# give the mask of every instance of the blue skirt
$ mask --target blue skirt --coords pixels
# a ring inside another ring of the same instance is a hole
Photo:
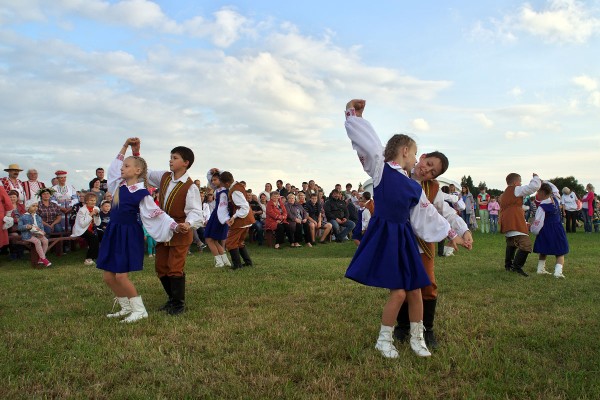
[[[229,226],[226,224],[221,224],[218,219],[216,215],[210,217],[205,228],[204,234],[205,238],[210,238],[214,240],[225,240],[227,237]]]
[[[111,224],[110,221],[106,228],[99,250],[99,255],[96,262],[97,268],[114,273],[124,273],[142,270],[144,257],[144,236],[142,227],[139,223],[129,224]]]
[[[567,254],[569,251],[569,247],[564,227],[561,224],[555,223],[545,224],[539,233],[534,243],[533,252],[539,254],[559,256]]]

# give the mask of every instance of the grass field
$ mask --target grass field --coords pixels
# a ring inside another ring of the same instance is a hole
[[[213,268],[210,253],[195,253],[187,259],[187,312],[175,318],[155,311],[166,299],[153,271],[152,259],[146,259],[146,270],[131,275],[150,313],[149,319],[128,326],[103,316],[112,309],[112,295],[102,282],[100,270],[83,265],[84,252],[79,251],[59,258],[51,257],[53,268],[33,271],[25,260],[10,263],[3,257],[0,272],[1,380],[0,399],[64,398],[167,399],[201,398],[288,399],[418,399],[600,399],[600,290],[600,235],[569,235],[571,250],[564,270],[565,280],[534,274],[538,256],[531,254],[525,269],[532,274],[528,279],[503,270],[504,241],[502,236],[475,234],[475,250],[436,260],[436,271],[440,288],[436,329],[440,346],[430,359],[417,358],[406,344],[398,344],[400,360],[383,359],[373,347],[378,333],[381,310],[387,295],[385,290],[362,286],[342,277],[355,248],[351,243],[278,250],[250,246],[256,267],[233,271]]]

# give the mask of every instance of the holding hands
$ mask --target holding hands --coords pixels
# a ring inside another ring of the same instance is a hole
[[[355,99],[351,100],[347,103],[346,108],[347,110],[353,108],[355,111],[355,115],[358,117],[362,117],[362,114],[366,105],[366,100],[358,99]]]

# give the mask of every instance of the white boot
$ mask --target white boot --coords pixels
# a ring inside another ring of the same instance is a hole
[[[379,350],[382,355],[386,358],[398,358],[399,356],[398,352],[393,343],[393,333],[394,327],[390,326],[381,325],[379,336],[375,346],[375,349]]]
[[[216,257],[215,255],[215,267],[220,268],[224,267],[224,265],[223,261],[221,257],[221,255],[217,255]]]
[[[423,321],[417,322],[410,322],[410,332],[411,336],[410,341],[410,345],[412,349],[418,356],[423,357],[428,357],[432,355],[427,348],[424,338],[424,330]]]
[[[560,264],[556,264],[555,266],[555,270],[554,275],[556,278],[565,278],[565,277],[562,272],[563,268],[564,267]]]
[[[231,267],[232,265],[226,254],[225,254],[220,255],[220,256],[224,265],[224,266]]]
[[[129,299],[131,305],[132,311],[130,315],[126,318],[121,321],[122,322],[129,323],[137,321],[144,318],[148,318],[148,314],[144,306],[141,296],[137,296]]]
[[[538,261],[537,274],[551,274],[545,268],[545,260],[540,260]]]
[[[129,299],[126,297],[115,297],[114,301],[113,308],[110,314],[106,314],[108,318],[117,318],[125,316],[131,313],[133,311],[132,310]],[[115,307],[117,303],[121,306],[121,310],[114,313],[113,312]]]

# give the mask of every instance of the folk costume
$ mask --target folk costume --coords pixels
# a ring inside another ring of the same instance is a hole
[[[155,204],[149,192],[142,181],[128,187],[126,180],[120,178],[120,170],[124,160],[123,154],[118,154],[111,164],[108,170],[108,185],[111,193],[118,191],[118,204],[113,198],[113,203],[110,213],[110,220],[105,229],[96,264],[98,269],[116,273],[125,273],[142,270],[144,257],[144,237],[142,225],[146,228],[151,235],[158,240],[165,241],[170,240],[177,225],[175,221]],[[134,314],[148,316],[140,295],[132,298],[122,297],[117,298],[122,310],[107,316],[112,318],[119,317],[132,313],[132,315],[123,321],[132,322],[136,319],[130,319]]]
[[[245,195],[245,187],[238,182],[234,182],[229,188],[228,201],[229,212],[234,220],[233,224],[229,228],[227,235],[225,246],[230,253],[232,262],[232,269],[237,269],[243,266],[253,266],[253,263],[249,255],[244,242],[250,227],[255,221],[254,214],[250,211],[250,207]],[[242,265],[242,258],[244,262]]]
[[[346,277],[366,285],[392,289],[404,289],[408,291],[426,287],[431,285],[420,255],[416,235],[431,243],[436,243],[447,237],[451,239],[457,236],[448,223],[428,200],[419,184],[407,176],[406,172],[397,163],[384,161],[382,144],[374,130],[368,121],[347,112],[345,127],[364,169],[373,178],[374,196],[377,200],[377,211],[371,218],[368,228],[346,272]],[[416,351],[413,342],[425,345],[423,338],[423,321],[410,323],[411,347]],[[391,345],[393,328],[382,325],[376,348],[387,343]]]
[[[528,185],[517,186],[509,185],[499,199],[500,207],[500,215],[499,220],[501,227],[501,233],[505,234],[506,239],[505,260],[505,267],[506,271],[514,271],[524,276],[528,276],[522,269],[532,248],[523,208],[523,198],[536,192],[541,187],[541,181],[539,177],[534,176]]]
[[[352,239],[354,240],[361,241],[363,237],[364,233],[363,232],[367,229],[369,222],[371,218],[371,214],[366,207],[358,207],[358,222],[355,226],[352,232]]]
[[[5,246],[9,244],[9,239],[8,230],[10,226],[14,223],[11,216],[13,208],[13,205],[7,192],[4,187],[0,187],[0,248]]]
[[[535,219],[531,227],[531,232],[537,235],[533,248],[533,252],[543,255],[563,256],[569,252],[569,247],[564,227],[562,226],[560,204],[557,198],[551,197],[540,202],[536,212]],[[558,278],[565,278],[562,273],[563,265],[557,263],[555,266],[554,276]],[[540,260],[541,266],[538,264],[538,273],[545,273],[545,260]]]
[[[193,182],[188,173],[184,173],[180,178],[175,179],[173,171],[149,171],[148,176],[149,184],[159,188],[159,203],[161,208],[178,223],[190,223],[190,228],[187,233],[174,233],[170,240],[157,239],[155,263],[155,270],[168,297],[168,301],[162,308],[172,315],[181,314],[185,309],[185,286],[186,278],[184,269],[187,255],[190,246],[193,241],[193,231],[199,227],[202,220],[202,208],[199,189]]]
[[[425,329],[425,340],[428,346],[434,349],[437,348],[437,341],[434,332],[434,324],[438,293],[438,288],[436,279],[434,262],[435,258],[437,242],[427,241],[418,235],[417,239],[419,246],[420,256],[431,284],[421,289],[423,304],[423,322]],[[455,209],[446,199],[456,202],[453,196],[448,196],[440,190],[440,186],[438,181],[434,179],[420,182],[420,184],[428,201],[432,203],[439,215],[445,219],[459,236],[463,236],[468,231],[468,227],[462,218],[458,214]],[[410,324],[408,310],[408,304],[404,303],[398,315],[397,321],[398,323],[395,332],[396,337],[401,341],[407,340]],[[418,182],[416,178],[413,173],[413,179]]]
[[[18,203],[24,203],[27,199],[25,193],[24,187],[23,186],[23,182],[17,178],[14,182],[9,176],[0,178],[0,182],[8,194],[12,190],[18,191]],[[4,171],[8,172],[12,170],[23,171],[17,164],[10,164],[8,168],[4,169]]]
[[[34,180],[28,180],[22,183],[26,200],[34,199],[38,201],[42,200],[37,195],[38,191],[46,187],[44,183],[40,181]]]

